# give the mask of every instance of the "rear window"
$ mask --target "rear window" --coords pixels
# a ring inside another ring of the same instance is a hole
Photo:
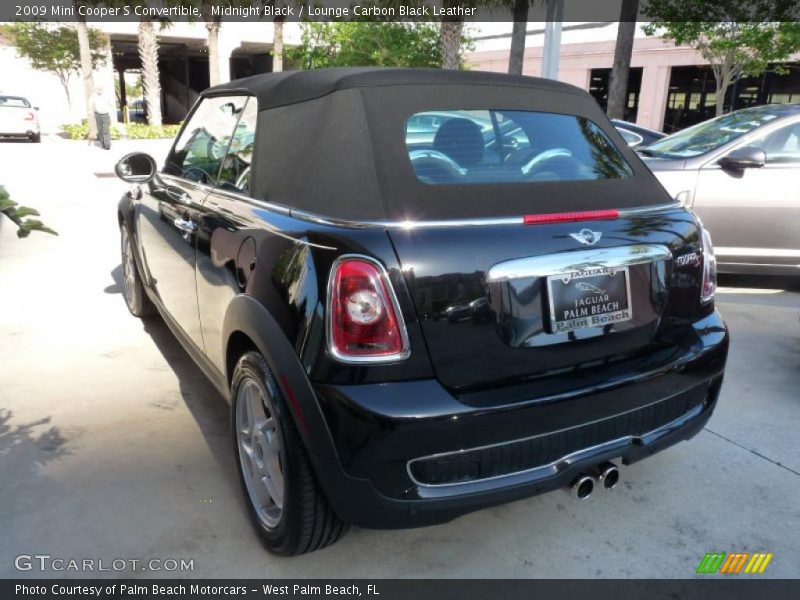
[[[0,96],[0,107],[30,108],[30,104],[25,98],[17,97],[4,96]]]
[[[409,158],[418,179],[425,184],[519,183],[543,181],[572,181],[627,178],[633,175],[631,167],[603,131],[591,120],[578,116],[539,112],[503,110],[448,110],[415,113],[406,120],[406,142]]]

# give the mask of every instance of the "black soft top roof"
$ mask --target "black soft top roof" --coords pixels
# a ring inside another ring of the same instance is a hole
[[[586,92],[576,87],[552,80],[525,76],[515,76],[490,72],[433,69],[381,68],[369,67],[347,67],[260,74],[212,87],[205,91],[202,95],[211,95],[236,91],[245,91],[257,97],[260,110],[293,104],[319,98],[336,91],[361,87],[445,85],[480,85],[510,87],[541,91],[557,91],[586,96]]]
[[[670,197],[648,169],[622,139],[593,98],[582,89],[552,80],[485,72],[424,69],[337,68],[258,75],[210,88],[203,95],[244,93],[256,96],[259,110],[250,191],[254,197],[315,214],[355,221],[394,220],[433,220],[512,216],[534,213],[650,205],[668,202]],[[487,109],[534,111],[572,115],[593,121],[611,139],[634,170],[633,177],[604,180],[432,185],[423,182],[414,174],[406,141],[406,120],[413,113],[440,110],[483,110]]]

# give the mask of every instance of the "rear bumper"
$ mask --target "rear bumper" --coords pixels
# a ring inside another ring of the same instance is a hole
[[[0,137],[24,137],[32,134],[36,134],[40,132],[40,125],[38,121],[27,121],[4,126],[2,130],[0,130]]]
[[[579,473],[605,460],[620,459],[628,465],[696,434],[711,416],[720,390],[728,346],[728,333],[720,317],[715,313],[694,324],[692,334],[667,364],[653,370],[632,371],[603,385],[594,384],[566,394],[488,406],[468,396],[455,397],[434,380],[353,386],[314,386],[334,442],[336,457],[313,456],[318,476],[331,503],[343,519],[360,526],[378,528],[411,527],[445,522],[470,511],[546,492],[569,484]],[[572,372],[568,377],[582,377]]]

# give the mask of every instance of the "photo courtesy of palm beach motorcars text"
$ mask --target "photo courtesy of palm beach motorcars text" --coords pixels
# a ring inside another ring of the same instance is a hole
[[[250,594],[266,596],[293,597],[346,597],[379,596],[378,584],[338,584],[326,583],[321,585],[300,583],[278,585],[270,584],[262,584],[257,588],[246,585],[223,585],[199,583],[176,583],[167,585],[158,583],[132,583],[85,585],[75,583],[15,584],[14,590],[16,597],[51,597],[84,598],[137,597],[146,598],[205,597],[241,597]]]
[[[14,0],[0,3],[0,598],[365,599],[408,600],[571,598],[798,598],[800,588],[800,185],[800,0],[402,0]]]

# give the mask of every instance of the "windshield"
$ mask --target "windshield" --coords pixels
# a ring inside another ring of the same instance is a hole
[[[718,148],[777,118],[777,114],[761,107],[757,110],[745,110],[736,112],[701,123],[669,136],[650,145],[639,151],[648,156],[671,158],[690,158],[709,152]]]

